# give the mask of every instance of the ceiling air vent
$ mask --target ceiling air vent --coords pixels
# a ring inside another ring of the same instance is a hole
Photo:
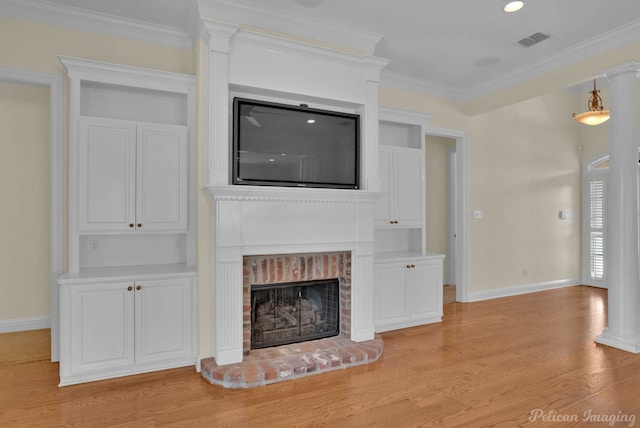
[[[538,32],[534,33],[529,36],[518,41],[519,44],[525,47],[530,47],[536,44],[549,38],[550,37],[549,35]]]

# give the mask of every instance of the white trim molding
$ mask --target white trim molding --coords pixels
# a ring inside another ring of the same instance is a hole
[[[51,327],[51,361],[59,361],[59,342],[57,278],[63,271],[63,233],[64,229],[63,220],[63,138],[63,79],[61,75],[35,72],[31,71],[5,68],[0,68],[0,81],[48,87],[50,94],[50,164],[51,220],[50,251],[50,266],[51,314],[46,327],[42,327],[36,323],[36,328],[45,328]],[[33,325],[29,321],[26,325]]]
[[[51,319],[48,317],[35,317],[31,318],[27,318],[6,320],[0,320],[0,333],[4,333],[26,331],[32,330],[47,329],[51,327]]]
[[[559,280],[528,284],[510,287],[488,290],[468,293],[468,302],[474,302],[512,296],[531,293],[548,290],[582,285],[579,278],[571,278],[569,279]]]

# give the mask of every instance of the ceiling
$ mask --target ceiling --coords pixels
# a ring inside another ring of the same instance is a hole
[[[273,16],[285,16],[346,27],[379,37],[374,55],[390,60],[382,75],[389,80],[404,81],[422,85],[427,92],[455,99],[473,99],[552,70],[563,67],[628,43],[640,40],[640,0],[525,0],[525,8],[509,15],[502,9],[507,0],[400,0],[393,2],[386,0],[236,0],[230,3],[243,5],[246,11],[267,10]],[[107,16],[111,15],[163,26],[193,36],[197,20],[198,1],[193,0],[22,0],[37,3],[85,9]],[[524,47],[517,42],[535,33],[543,33],[550,38],[530,47]]]

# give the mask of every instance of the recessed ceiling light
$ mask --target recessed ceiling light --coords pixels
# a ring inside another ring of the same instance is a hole
[[[308,124],[312,124],[315,123],[315,119],[308,119],[307,122]]]
[[[505,5],[503,10],[508,13],[515,12],[519,10],[524,6],[524,2],[522,1],[511,1]]]

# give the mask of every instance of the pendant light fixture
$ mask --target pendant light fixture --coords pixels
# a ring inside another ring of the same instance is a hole
[[[591,95],[588,101],[588,111],[578,114],[573,113],[572,117],[576,121],[589,125],[598,125],[607,121],[610,116],[609,110],[604,110],[601,97],[599,95],[600,91],[596,89],[596,81],[594,78],[594,88],[591,92]]]

